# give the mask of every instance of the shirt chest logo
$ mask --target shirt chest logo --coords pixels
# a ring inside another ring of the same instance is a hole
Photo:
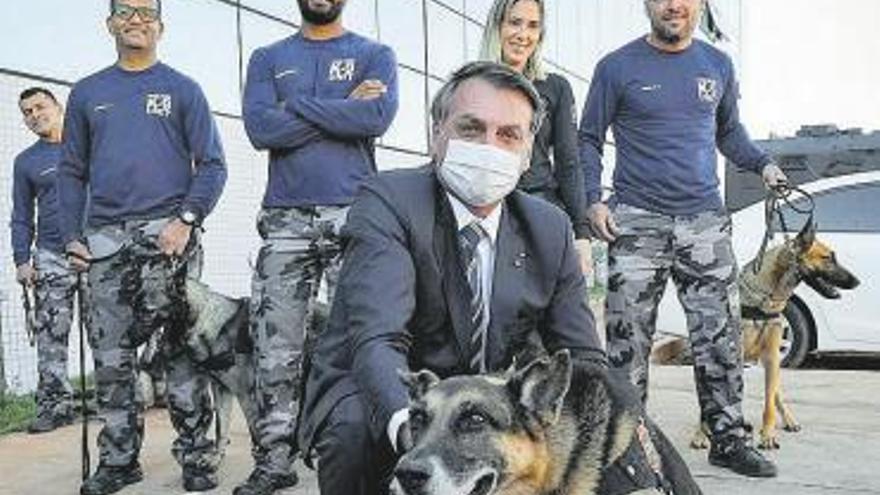
[[[716,80],[711,78],[698,77],[696,80],[697,84],[697,94],[700,101],[707,103],[716,103],[719,97],[718,84]]]
[[[170,94],[161,94],[151,93],[146,95],[146,115],[154,115],[160,117],[167,117],[171,115],[172,109],[172,100]]]
[[[346,58],[344,59],[337,59],[332,61],[329,68],[328,79],[330,82],[349,81],[353,80],[355,72],[355,59],[351,58]]]
[[[289,69],[286,69],[276,73],[274,77],[275,77],[276,81],[286,77],[293,76],[297,75],[298,71],[297,69],[293,68]]]

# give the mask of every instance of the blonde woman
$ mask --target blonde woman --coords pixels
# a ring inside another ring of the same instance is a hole
[[[535,137],[530,168],[521,177],[517,188],[541,197],[561,207],[568,215],[574,227],[584,272],[589,272],[589,252],[588,229],[585,216],[586,204],[584,174],[578,158],[576,120],[577,112],[571,87],[565,77],[545,72],[541,52],[545,31],[544,0],[496,0],[489,13],[482,39],[480,58],[505,64],[523,74],[534,84],[546,106],[546,114],[543,124]]]

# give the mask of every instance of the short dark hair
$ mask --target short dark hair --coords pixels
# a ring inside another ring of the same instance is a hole
[[[118,0],[110,0],[109,5],[109,10],[111,15],[113,14],[115,5],[116,4]],[[157,5],[157,9],[161,16],[162,9],[162,5],[161,0],[155,0]]]
[[[434,125],[438,125],[448,117],[451,103],[454,95],[459,86],[465,81],[471,79],[482,79],[498,89],[512,89],[520,92],[529,100],[534,112],[530,128],[533,133],[538,132],[544,116],[544,104],[534,85],[522,74],[503,64],[485,61],[477,61],[468,63],[456,70],[449,78],[434,97],[431,107],[431,116]]]
[[[58,102],[56,98],[52,92],[46,88],[42,87],[30,87],[21,92],[19,98],[19,102],[23,101],[34,96],[38,94],[43,94],[57,104]]]

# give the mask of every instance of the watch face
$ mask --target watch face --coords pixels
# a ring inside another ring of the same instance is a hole
[[[196,220],[196,215],[191,211],[184,211],[181,215],[181,219],[186,223],[190,224],[195,222]]]

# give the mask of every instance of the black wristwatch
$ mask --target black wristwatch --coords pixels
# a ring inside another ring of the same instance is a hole
[[[191,226],[198,226],[200,223],[200,215],[195,211],[186,207],[185,209],[181,210],[178,217],[184,224]]]

